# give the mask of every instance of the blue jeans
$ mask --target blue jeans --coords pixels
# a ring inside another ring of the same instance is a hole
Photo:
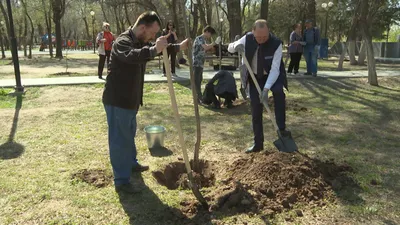
[[[137,111],[133,110],[125,109],[109,105],[104,105],[106,113],[108,126],[108,135],[110,159],[113,170],[114,178],[114,184],[117,186],[129,183],[133,165],[138,163],[136,158],[137,150],[136,152],[135,138],[137,125],[136,120]]]
[[[306,61],[307,67],[307,73],[317,73],[317,51],[315,50],[315,46],[311,46],[309,47],[305,47],[304,50],[304,57]]]

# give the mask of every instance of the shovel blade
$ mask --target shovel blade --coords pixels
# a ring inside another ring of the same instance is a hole
[[[292,137],[282,137],[275,141],[274,140],[274,144],[277,149],[282,152],[291,153],[299,150],[295,142]]]

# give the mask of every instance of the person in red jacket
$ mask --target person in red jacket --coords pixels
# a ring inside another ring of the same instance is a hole
[[[104,67],[105,62],[107,59],[107,68],[109,63],[111,50],[112,48],[112,44],[114,40],[114,36],[110,31],[110,27],[109,23],[104,22],[102,27],[103,31],[98,34],[96,40],[98,47],[99,60],[98,67],[98,75],[99,79],[102,79],[102,75]]]

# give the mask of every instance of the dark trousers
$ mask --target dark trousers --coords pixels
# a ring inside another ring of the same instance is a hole
[[[215,85],[210,84],[206,85],[203,97],[203,103],[205,104],[209,104],[213,103],[216,106],[220,106],[221,103],[220,102],[217,98],[217,96],[225,99],[224,104],[224,105],[229,106],[231,106],[235,98],[235,95],[231,93],[227,92],[225,92],[221,94],[216,95],[214,90],[214,86]]]
[[[167,48],[168,57],[172,58],[170,59],[171,65],[171,73],[175,73],[175,69],[176,57],[176,53],[174,48]],[[165,65],[163,62],[163,74],[166,74]]]
[[[302,56],[302,53],[290,53],[290,57],[291,59],[288,69],[288,73],[291,73],[294,67],[294,73],[298,73],[300,61]]]
[[[101,55],[101,54],[99,55],[98,72],[98,76],[101,77],[102,77],[102,75],[104,67],[105,62],[107,59],[107,68],[109,63],[111,50],[107,50],[105,51],[106,55]]]
[[[203,78],[203,68],[201,67],[197,67],[195,66],[193,67],[194,69],[195,84],[198,100],[200,101],[202,98],[201,85]]]
[[[254,143],[257,147],[262,146],[264,142],[263,127],[263,120],[262,113],[264,109],[263,105],[260,101],[259,94],[251,78],[249,81],[250,85],[250,98],[251,102],[252,122],[254,137]],[[282,87],[280,89],[272,91],[274,99],[275,118],[278,126],[280,130],[285,130],[285,121],[286,117],[285,106],[285,94]],[[263,77],[264,78],[256,78],[259,84],[261,89],[263,89],[267,78]]]

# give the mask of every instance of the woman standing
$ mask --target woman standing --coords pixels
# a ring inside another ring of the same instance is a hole
[[[114,40],[114,36],[111,32],[109,23],[104,22],[102,28],[103,31],[99,33],[98,34],[96,39],[98,46],[99,61],[98,64],[98,75],[99,79],[103,79],[102,75],[104,67],[105,62],[107,59],[107,69],[110,59],[110,55],[112,47],[112,44]]]
[[[172,21],[168,21],[166,25],[166,27],[162,32],[162,36],[167,36],[167,40],[169,44],[175,44],[177,41],[177,35],[175,29],[175,27]],[[167,48],[168,57],[171,57],[171,70],[172,76],[176,76],[175,71],[176,56],[176,52],[171,50],[174,50],[170,48]],[[163,63],[163,76],[166,76],[165,66]]]
[[[302,56],[303,48],[302,43],[303,45],[303,40],[301,32],[302,31],[301,24],[295,24],[293,28],[295,30],[291,33],[290,38],[290,42],[289,51],[291,60],[288,69],[288,74],[291,74],[294,68],[294,75],[298,74],[299,66],[300,61]]]

